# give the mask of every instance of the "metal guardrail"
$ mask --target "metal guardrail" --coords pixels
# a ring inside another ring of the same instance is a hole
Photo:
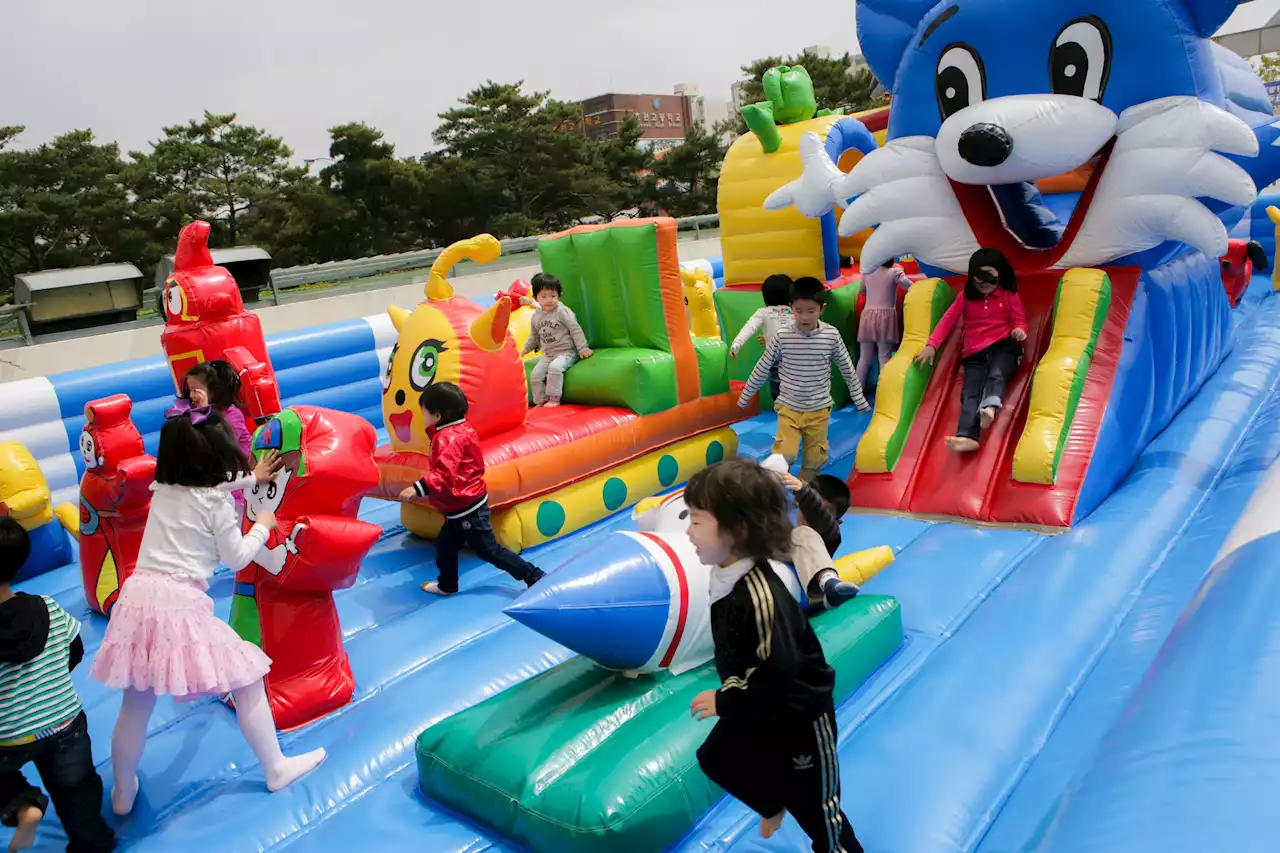
[[[429,268],[444,250],[429,249],[410,252],[276,269],[271,272],[271,289],[275,304],[280,304],[279,291],[319,283],[335,283],[393,272],[402,272]],[[25,321],[24,305],[0,305],[0,339],[7,332],[17,332],[26,344],[35,343]],[[719,214],[676,219],[678,231],[694,231],[696,240],[702,229],[718,227]],[[542,235],[530,237],[508,239],[501,242],[503,256],[535,252]],[[144,307],[152,304],[161,289],[153,287],[144,291]],[[104,331],[110,327],[105,326],[85,330],[86,335]]]

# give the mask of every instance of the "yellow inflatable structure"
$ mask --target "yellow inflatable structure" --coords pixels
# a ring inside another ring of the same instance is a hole
[[[691,332],[694,337],[718,339],[722,338],[714,301],[715,282],[705,270],[681,268],[681,275],[687,316]]]

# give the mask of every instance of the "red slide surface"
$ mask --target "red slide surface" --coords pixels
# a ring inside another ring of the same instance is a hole
[[[983,522],[1059,528],[1071,525],[1077,499],[1095,446],[1123,346],[1123,336],[1140,273],[1137,268],[1107,268],[1113,289],[1111,305],[1076,412],[1054,486],[1020,484],[1011,479],[1013,456],[1025,426],[1035,368],[1051,342],[1053,305],[1062,271],[1019,274],[1019,292],[1026,309],[1029,327],[1023,363],[1007,389],[1004,408],[992,428],[984,433],[980,450],[970,454],[954,454],[947,449],[944,439],[955,432],[958,423],[963,375],[960,334],[954,334],[939,354],[937,366],[895,470],[888,474],[853,474],[850,481],[854,506],[922,515],[953,517]],[[951,279],[952,286],[959,287],[963,280]]]

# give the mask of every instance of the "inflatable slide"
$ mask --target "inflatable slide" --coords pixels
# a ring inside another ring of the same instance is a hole
[[[830,288],[825,320],[856,342],[861,267],[911,255],[901,348],[877,379],[875,413],[834,412],[828,473],[848,479],[855,498],[836,563],[863,591],[843,608],[810,616],[835,670],[843,804],[867,851],[924,852],[1267,850],[1274,848],[1272,734],[1280,707],[1275,681],[1274,513],[1280,458],[1280,307],[1271,278],[1280,196],[1257,192],[1280,176],[1279,147],[1260,81],[1209,38],[1237,5],[1229,0],[1143,0],[1099,4],[858,0],[861,49],[894,96],[887,115],[816,115],[796,69],[778,70],[722,174],[723,260],[678,259],[672,222],[660,219],[574,229],[541,242],[542,269],[558,276],[596,354],[570,369],[560,411],[529,407],[522,287],[474,302],[452,294],[444,274],[458,257],[493,258],[497,243],[483,236],[456,246],[424,282],[424,301],[370,317],[268,337],[208,261],[198,226],[184,232],[166,296],[165,350],[147,358],[0,385],[0,505],[30,530],[38,546],[17,589],[53,597],[80,619],[88,659],[102,641],[113,583],[127,582],[137,530],[163,415],[195,361],[225,357],[241,375],[257,448],[291,456],[274,497],[289,528],[257,559],[267,575],[218,573],[210,590],[216,612],[278,659],[271,699],[286,752],[326,747],[328,761],[294,786],[273,795],[222,702],[161,703],[151,721],[135,813],[115,823],[122,850],[335,851],[783,851],[809,848],[794,822],[763,842],[754,816],[707,781],[692,757],[710,727],[688,716],[689,697],[715,682],[706,627],[706,575],[683,532],[678,488],[694,471],[729,454],[770,457],[774,415],[735,407],[734,391],[761,352],[755,342],[731,360],[726,346],[760,302],[759,279],[774,272],[819,276]],[[418,591],[433,574],[433,513],[388,499],[421,473],[429,447],[413,399],[431,381],[457,381],[473,406],[502,537],[551,573],[532,590],[465,554],[459,595],[444,601]],[[980,245],[1002,247],[1017,269],[1032,328],[1005,411],[977,454],[953,456],[940,444],[956,417],[958,352],[953,342],[930,369],[911,362],[960,290],[969,255]],[[110,781],[110,735],[121,697],[88,678],[83,664],[72,676],[84,700],[98,770]],[[62,850],[67,842],[53,812],[40,828],[35,850]]]

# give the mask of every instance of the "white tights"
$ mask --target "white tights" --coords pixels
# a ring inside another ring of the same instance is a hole
[[[860,354],[857,366],[858,379],[866,392],[872,365],[878,359],[881,371],[888,362],[895,350],[895,344],[885,341],[875,342],[863,340],[860,344]]]
[[[316,767],[325,758],[325,750],[319,749],[295,757],[285,757],[281,750],[263,680],[232,692],[240,730],[264,769],[268,789],[274,792],[287,786]],[[131,812],[138,790],[137,772],[145,743],[148,721],[155,707],[157,698],[154,692],[125,688],[123,696],[123,703],[112,737],[112,759],[115,786],[112,795],[112,810],[120,816]]]

